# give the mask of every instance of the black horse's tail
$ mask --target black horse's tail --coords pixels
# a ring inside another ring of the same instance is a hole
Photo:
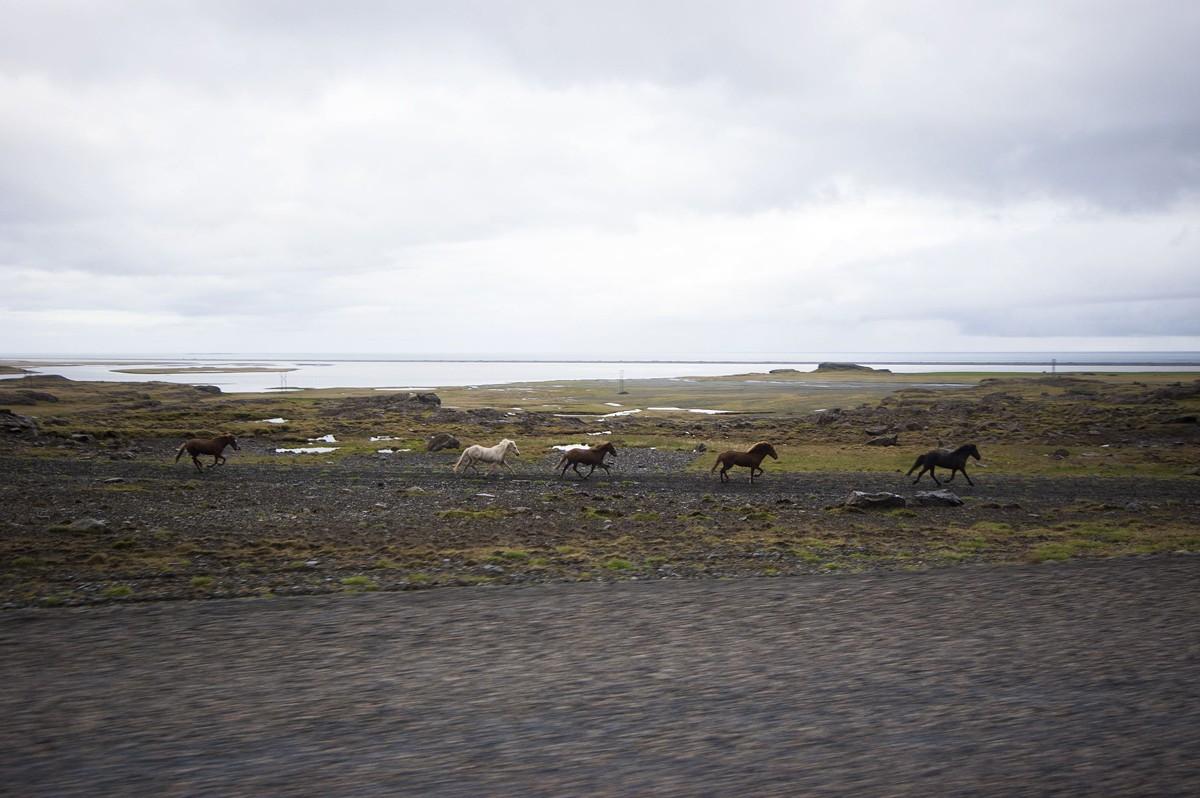
[[[915,464],[907,471],[907,475],[911,475],[917,468],[923,466],[925,462],[925,454],[917,456]]]

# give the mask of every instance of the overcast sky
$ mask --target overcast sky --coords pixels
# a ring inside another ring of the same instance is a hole
[[[1200,2],[1132,2],[589,2],[71,2],[0,2],[0,352],[492,352],[618,356],[823,351],[1200,350]]]

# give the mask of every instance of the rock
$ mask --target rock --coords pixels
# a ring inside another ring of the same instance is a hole
[[[102,530],[107,528],[108,524],[106,520],[85,517],[76,520],[67,525],[68,530],[74,532],[88,532]]]
[[[40,432],[38,425],[32,418],[14,413],[7,409],[0,409],[0,429],[6,433],[26,437],[37,437]]]
[[[410,395],[410,400],[418,403],[440,407],[441,401],[437,394],[432,392],[423,392]]]
[[[909,421],[904,426],[905,431],[919,431],[924,428],[921,423],[914,421]]]
[[[208,394],[218,395],[222,393],[222,389],[218,386],[212,385],[196,385],[192,387],[198,391]]]
[[[457,450],[461,448],[461,445],[457,438],[447,433],[436,433],[427,440],[427,452],[434,452],[449,449]]]
[[[908,504],[904,496],[888,492],[870,493],[859,491],[853,491],[842,504],[847,507],[862,508],[885,508],[904,507]]]
[[[819,364],[816,369],[817,372],[842,372],[847,371],[864,372],[891,373],[889,369],[877,369],[867,366],[852,363],[832,362],[825,362]]]
[[[1064,448],[1059,448],[1054,451],[1051,455],[1052,459],[1059,460],[1065,459],[1070,456],[1070,452]]]
[[[897,444],[898,436],[894,434],[892,435],[887,435],[874,438],[868,441],[866,445],[871,446],[893,446]]]
[[[833,408],[823,411],[816,411],[816,423],[821,426],[830,424],[840,420],[842,412],[840,408]]]
[[[707,447],[705,443],[702,442],[697,444],[693,451],[697,453],[702,453],[707,451]]]
[[[964,504],[963,500],[947,488],[933,491],[920,491],[915,494],[912,502],[919,506],[960,506]]]
[[[123,478],[119,477],[111,477],[103,480],[104,484],[114,484],[126,482]]]
[[[769,370],[768,374],[796,374],[801,373],[798,369],[790,368],[780,368]]]
[[[418,486],[411,486],[404,489],[403,492],[408,495],[418,495],[425,494],[426,490]]]
[[[74,433],[69,436],[70,440],[80,443],[87,443],[92,441],[93,437],[86,433]]]
[[[1194,414],[1189,414],[1187,415],[1177,416],[1166,421],[1166,423],[1179,424],[1195,424],[1200,423],[1200,418]]]
[[[888,431],[888,426],[875,426],[873,427],[869,427],[864,430],[865,434],[872,436],[878,436],[885,435]]]

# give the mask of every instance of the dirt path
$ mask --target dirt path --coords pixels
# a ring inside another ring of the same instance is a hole
[[[0,713],[0,785],[20,795],[649,795],[909,795],[1200,794],[1200,557],[1178,556],[1026,566],[960,568],[927,573],[459,589],[350,596],[169,603],[56,610],[15,610],[0,614]]]

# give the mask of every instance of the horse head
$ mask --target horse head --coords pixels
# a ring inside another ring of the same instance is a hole
[[[596,450],[601,452],[605,452],[612,455],[613,457],[617,457],[617,453],[614,446],[611,442],[605,442],[604,444],[596,448]]]
[[[514,440],[508,439],[503,439],[502,444],[506,447],[504,451],[512,451],[514,455],[520,456],[521,454]]]
[[[775,450],[771,444],[766,442],[760,442],[753,447],[752,452],[770,456],[773,459],[778,460],[778,456]]]
[[[978,461],[981,461],[981,456],[977,447],[975,444],[969,444],[963,448],[965,453]]]
[[[223,445],[231,446],[235,450],[241,450],[234,435],[226,433],[221,436],[217,439],[225,444]]]

